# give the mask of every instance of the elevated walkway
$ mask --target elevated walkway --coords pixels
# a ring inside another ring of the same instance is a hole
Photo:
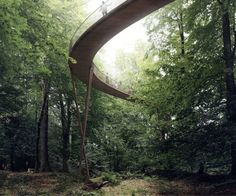
[[[89,71],[94,59],[95,55],[104,44],[117,34],[132,24],[169,3],[174,0],[111,0],[107,2],[108,6],[108,14],[102,17],[101,7],[97,8],[92,14],[87,17],[85,21],[81,24],[72,38],[69,51],[69,57],[74,60],[69,60],[69,65],[71,69],[73,76],[77,78],[86,84],[88,84],[89,76]],[[114,81],[103,73],[101,73],[95,65],[94,70],[94,74],[92,82],[92,86],[97,89],[103,92],[123,99],[127,99],[130,95],[130,90],[123,86],[119,83]]]

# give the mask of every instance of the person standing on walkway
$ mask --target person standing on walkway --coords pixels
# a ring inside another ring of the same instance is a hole
[[[107,72],[106,75],[106,83],[109,84],[109,77]]]
[[[103,1],[102,0],[101,11],[103,16],[107,15],[107,7],[108,7],[106,3]]]

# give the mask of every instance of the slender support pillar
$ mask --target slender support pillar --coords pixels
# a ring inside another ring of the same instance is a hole
[[[86,168],[86,175],[87,173],[86,177],[89,178],[90,174],[89,175],[89,170],[88,163],[85,150],[85,141],[86,135],[87,125],[89,110],[91,94],[92,84],[93,77],[94,71],[94,64],[92,64],[90,68],[89,77],[88,85],[87,88],[85,104],[84,118],[83,131],[83,136],[82,140],[83,150],[84,157]]]
[[[80,138],[82,142],[83,134],[83,130],[81,117],[79,107],[77,92],[76,83],[75,85],[75,80],[72,75],[71,73],[72,79],[72,83],[73,89],[74,99],[76,107],[76,112],[78,125],[80,132]],[[80,142],[80,158],[78,166],[79,164],[79,173],[81,176],[82,172],[81,170],[82,168],[82,161],[84,158],[83,148],[83,144],[84,143]]]
[[[85,148],[85,142],[87,126],[88,117],[89,111],[90,101],[91,95],[92,83],[94,68],[94,64],[92,64],[90,68],[88,82],[86,96],[85,101],[84,120],[82,125],[82,122],[81,117],[79,109],[78,99],[77,95],[77,91],[75,83],[75,81],[72,77],[72,81],[74,96],[76,106],[76,110],[78,121],[78,126],[79,124],[81,142],[80,143],[80,154],[79,167],[79,171],[80,175],[83,175],[83,161],[85,162],[86,172],[86,179],[89,179],[90,176],[89,171],[88,161],[87,160]]]

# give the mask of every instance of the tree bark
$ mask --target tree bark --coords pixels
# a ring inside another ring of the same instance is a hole
[[[181,55],[184,56],[185,54],[185,42],[184,29],[183,16],[183,12],[184,11],[180,10],[179,17],[178,25],[179,27],[179,31],[181,46]]]
[[[69,145],[69,138],[71,122],[71,118],[70,105],[71,105],[69,100],[68,99],[66,103],[67,105],[67,115],[66,112],[65,106],[63,102],[63,97],[61,93],[59,93],[59,99],[61,112],[61,116],[62,132],[62,144],[63,142],[62,157],[63,161],[62,170],[64,172],[69,172],[68,161],[70,156]]]
[[[37,132],[36,139],[35,154],[35,171],[38,172],[39,170],[39,143],[40,135],[40,131],[38,123],[38,116],[37,111],[37,107],[36,105],[35,120],[35,129]]]
[[[15,170],[15,137],[14,136],[9,140],[11,140],[10,147],[10,169],[13,173]]]
[[[49,84],[47,80],[44,80],[43,95],[43,102],[39,120],[38,123],[38,133],[36,145],[36,161],[35,168],[37,171],[44,172],[49,171],[50,169],[48,157],[48,109],[49,89]]]
[[[79,107],[79,103],[77,95],[77,90],[76,86],[75,81],[72,76],[72,83],[73,88],[74,100],[76,107],[76,112],[78,125],[80,132],[80,156],[78,165],[79,169],[79,175],[82,175],[82,160],[84,160],[84,154],[82,142],[83,134],[83,129],[81,117]],[[72,75],[72,71],[71,74]]]
[[[231,44],[231,37],[230,28],[229,13],[227,12],[223,14],[223,19],[222,17],[223,23],[223,31],[224,51],[224,57],[226,69],[225,78],[226,85],[227,107],[227,117],[230,122],[232,122],[236,123],[236,90],[234,76],[233,68],[234,66],[234,61]]]
[[[225,67],[226,69],[225,74],[226,92],[226,96],[227,102],[226,100],[227,108],[227,118],[230,124],[232,123],[235,124],[236,122],[236,91],[234,75],[234,66],[235,48],[235,44],[234,42],[234,47],[232,47],[231,34],[230,22],[230,18],[229,9],[228,10],[229,5],[225,5],[225,3],[219,0],[218,1],[222,9],[222,20],[223,40],[223,50],[224,56],[223,56],[225,63]],[[233,141],[231,145],[231,157],[232,163],[231,174],[235,176],[236,176],[236,141]]]
[[[236,176],[236,142],[233,142],[231,145],[231,158],[232,160],[231,173],[232,176]]]

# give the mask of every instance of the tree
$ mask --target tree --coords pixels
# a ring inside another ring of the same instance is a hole
[[[224,93],[224,71],[223,62],[220,58],[221,48],[223,45],[219,35],[222,31],[220,14],[217,14],[218,6],[217,1],[210,2],[192,1],[191,3],[183,1],[177,1],[176,3],[162,10],[161,13],[153,14],[147,21],[150,39],[154,43],[148,57],[154,59],[154,63],[142,74],[145,84],[139,88],[139,95],[147,104],[150,109],[150,114],[153,115],[157,122],[157,135],[163,142],[157,147],[164,150],[158,153],[165,158],[160,161],[172,159],[176,164],[171,164],[180,167],[186,165],[186,160],[189,165],[200,165],[204,159],[205,164],[212,161],[206,157],[214,157],[219,156],[208,150],[215,145],[219,151],[220,146],[224,146],[224,154],[229,157],[229,152],[225,142],[232,141],[229,136],[232,132],[221,135],[225,121],[225,117],[223,113],[226,105],[224,100],[226,97]],[[204,137],[208,139],[204,145],[201,143]],[[177,153],[183,160],[176,159],[175,155]],[[211,137],[214,132],[215,138]],[[162,39],[162,43],[157,41]],[[188,151],[183,150],[188,148]]]
[[[227,117],[229,121],[235,124],[236,124],[236,90],[234,74],[234,63],[236,47],[236,38],[235,17],[233,21],[231,18],[233,18],[235,14],[235,2],[233,1],[225,1],[227,0],[222,1],[218,0],[219,5],[221,9],[222,21],[223,43],[223,58],[225,62],[225,75],[226,91]],[[236,176],[236,141],[233,141],[231,147],[232,166],[231,173],[232,175]],[[230,13],[230,7],[234,7],[232,13]],[[231,21],[235,22],[232,26],[231,23],[230,25]],[[232,36],[231,35],[232,31],[234,35]],[[234,38],[234,41],[232,41],[232,37]]]

